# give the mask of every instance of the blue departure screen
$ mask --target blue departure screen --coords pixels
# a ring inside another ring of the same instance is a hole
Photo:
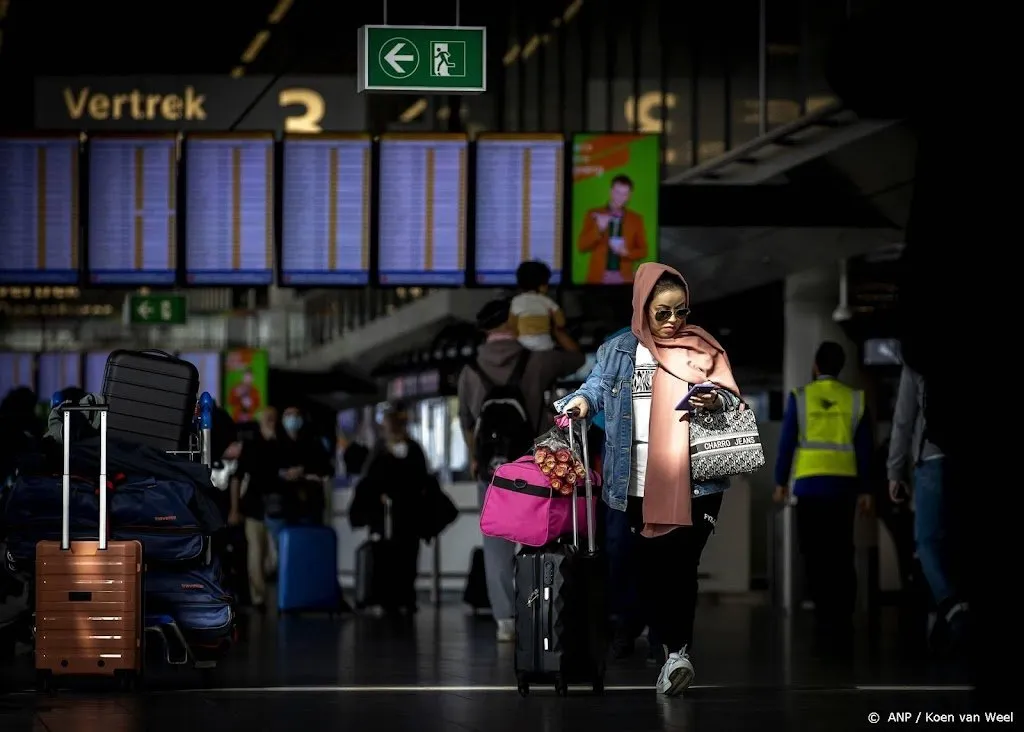
[[[462,134],[396,135],[382,136],[380,146],[378,214],[379,218],[379,280],[382,285],[407,286],[421,285],[456,286],[465,283],[467,154],[467,138]]]
[[[288,138],[283,142],[282,285],[299,286],[367,285],[369,277],[371,138],[363,135],[342,137],[328,135],[305,138]]]
[[[79,139],[75,137],[21,137],[0,139],[0,284],[46,284],[73,285],[78,283],[80,259],[79,182]]]
[[[77,352],[47,352],[39,355],[38,366],[38,377],[40,401],[48,401],[55,392],[61,391],[69,386],[82,388],[83,384],[81,366],[81,354]]]
[[[563,219],[565,140],[560,134],[486,134],[478,140],[476,150],[476,237],[476,283],[482,285],[515,285],[517,267],[524,261],[540,260],[552,269],[551,285],[561,280],[563,255]]]
[[[20,352],[6,352],[0,354],[0,398],[8,394],[11,390],[22,387],[26,387],[35,390],[35,354]]]
[[[195,136],[187,138],[185,159],[186,183],[186,277],[189,284],[215,286],[270,285],[273,281],[273,166],[274,144],[272,135]]]
[[[89,281],[96,284],[127,285],[173,285],[176,279],[177,265],[177,226],[176,203],[177,171],[177,140],[173,134],[156,137],[96,137],[89,140],[89,172],[88,261]]]

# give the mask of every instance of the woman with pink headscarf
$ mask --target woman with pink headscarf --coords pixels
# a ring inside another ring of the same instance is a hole
[[[640,607],[648,608],[650,633],[662,643],[666,658],[657,682],[657,691],[670,696],[680,695],[694,680],[694,667],[690,657],[698,586],[697,572],[702,551],[714,528],[728,480],[695,483],[690,479],[689,412],[676,409],[693,385],[711,383],[715,388],[691,397],[690,406],[698,410],[740,409],[739,391],[724,349],[707,331],[686,322],[690,312],[690,291],[679,271],[665,265],[647,262],[638,268],[634,279],[632,329],[608,341],[598,350],[596,366],[580,389],[556,403],[557,410],[588,418],[604,411],[606,440],[603,469],[603,499],[610,508],[626,512],[635,538],[633,557]]]

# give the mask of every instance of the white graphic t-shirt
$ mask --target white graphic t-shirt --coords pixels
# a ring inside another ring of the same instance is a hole
[[[631,454],[631,472],[628,491],[630,496],[644,497],[645,476],[648,456],[649,425],[654,376],[658,366],[651,352],[644,346],[638,343],[635,358],[635,365],[632,382],[633,428],[634,433]]]

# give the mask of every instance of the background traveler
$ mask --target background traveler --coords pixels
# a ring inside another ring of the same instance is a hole
[[[368,526],[371,534],[385,536],[385,519],[390,509],[391,533],[389,543],[388,566],[375,568],[374,572],[387,573],[389,588],[383,607],[386,612],[397,614],[411,614],[417,611],[416,594],[421,528],[422,497],[430,476],[426,456],[420,444],[410,436],[408,429],[408,414],[404,405],[396,404],[384,417],[382,438],[371,452],[363,475],[356,486],[350,515],[355,523]]]
[[[520,358],[527,354],[520,386],[529,423],[535,427],[534,434],[539,434],[548,428],[550,420],[542,417],[545,411],[545,394],[558,377],[579,369],[584,364],[584,357],[577,343],[563,330],[556,330],[553,335],[561,349],[530,353],[520,344],[510,321],[510,303],[506,300],[496,300],[485,305],[477,314],[477,326],[487,334],[485,342],[479,346],[475,367],[494,384],[503,384],[507,382]],[[514,640],[512,567],[515,545],[502,539],[483,537],[483,542],[488,594],[496,623],[498,641],[509,642]],[[459,419],[465,441],[472,456],[476,442],[476,426],[488,389],[480,375],[473,367],[467,366],[462,370],[458,381]],[[487,485],[476,459],[471,458],[471,474],[478,480],[479,500],[482,507]]]
[[[914,531],[919,561],[936,606],[940,627],[949,632],[949,639],[955,644],[962,640],[965,630],[965,616],[966,604],[955,590],[949,572],[949,547],[946,526],[945,475],[945,460],[942,450],[929,440],[924,411],[925,387],[922,377],[908,366],[904,366],[901,375],[892,422],[889,451],[886,466],[890,499],[897,503],[903,503],[909,495],[908,479],[913,476],[912,486],[914,502]]]

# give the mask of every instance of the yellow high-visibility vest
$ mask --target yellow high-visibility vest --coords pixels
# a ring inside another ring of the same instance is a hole
[[[799,435],[793,470],[793,480],[816,476],[857,477],[857,466],[854,443],[854,437],[864,412],[864,394],[832,378],[822,378],[794,391],[796,404]]]

